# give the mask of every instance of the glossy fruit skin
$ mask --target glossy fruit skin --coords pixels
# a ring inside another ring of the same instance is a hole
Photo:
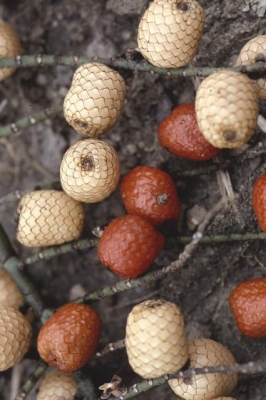
[[[86,305],[73,303],[68,303],[52,315],[43,326],[39,333],[37,343],[37,348],[41,358],[51,366],[55,366],[60,370],[64,372],[72,372],[83,367],[94,353],[97,347],[101,331],[102,324],[99,316],[92,308]]]
[[[195,107],[194,104],[181,104],[173,109],[173,110],[160,124],[158,128],[158,135],[161,146],[166,148],[171,153],[182,158],[200,161],[208,160],[218,155],[220,150],[214,147],[204,138],[199,129],[196,117]]]
[[[162,234],[156,231],[150,223],[138,216],[126,215],[114,219],[105,229],[100,239],[98,247],[98,254],[102,263],[106,265],[115,273],[125,278],[134,278],[142,274],[147,270],[164,246],[164,238]]]
[[[243,335],[254,338],[266,337],[266,278],[256,278],[242,283],[233,290],[230,296],[230,306],[235,318],[237,327]]]
[[[151,223],[152,225],[157,226],[170,219],[176,219],[180,218],[182,206],[177,194],[175,183],[169,175],[160,169],[148,166],[138,166],[125,175],[120,186],[120,192],[125,209],[129,214],[141,216]]]
[[[252,197],[254,210],[257,217],[258,221],[260,227],[263,232],[266,232],[266,174],[262,174],[257,180],[253,188],[253,195]]]

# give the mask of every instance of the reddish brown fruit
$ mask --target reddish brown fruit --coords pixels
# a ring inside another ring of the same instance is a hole
[[[38,351],[42,359],[50,365],[55,366],[63,372],[72,372],[83,367],[94,353],[97,347],[101,330],[101,320],[97,313],[90,307],[86,305],[73,303],[69,303],[62,307],[48,319],[39,332],[37,345]]]
[[[266,174],[264,174],[257,179],[253,188],[253,205],[255,213],[257,217],[258,221],[260,227],[263,232],[266,232]]]
[[[138,216],[128,215],[114,219],[105,229],[99,241],[98,252],[99,257],[102,263],[106,265],[115,273],[126,278],[134,278],[142,274],[146,271],[163,248],[164,242],[164,236],[158,232],[145,220]]]
[[[120,187],[120,191],[125,208],[128,213],[134,215],[138,215],[144,218],[155,226],[157,226],[170,219],[177,219],[181,213],[181,203],[178,197],[174,181],[172,179],[169,175],[160,169],[148,166],[138,166],[126,174],[123,179]]]
[[[242,283],[233,290],[230,296],[230,305],[236,321],[237,326],[241,333],[246,336],[255,338],[266,337],[266,278],[257,278]]]
[[[161,122],[158,128],[159,141],[162,147],[165,147],[168,151],[177,156],[187,159],[195,160],[197,161],[208,160],[216,156],[220,150],[214,147],[209,143],[206,140],[200,132],[196,118],[195,108],[194,104],[183,104],[174,108],[170,115]]]

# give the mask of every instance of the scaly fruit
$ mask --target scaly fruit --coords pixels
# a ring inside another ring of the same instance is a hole
[[[253,192],[252,197],[254,210],[257,217],[258,221],[260,227],[263,232],[266,232],[266,174],[262,174],[256,181],[253,187]]]
[[[76,71],[73,78],[71,86],[65,98],[63,107],[64,111],[64,115],[68,123],[80,134],[96,137],[105,133],[112,127],[120,116],[123,108],[126,90],[124,79],[120,74],[107,66],[99,63],[82,64]]]
[[[175,304],[161,300],[149,300],[136,305],[128,316],[126,328],[126,338],[125,342],[128,359],[133,370],[142,377],[146,379],[156,378],[168,374],[175,373],[183,367],[188,358],[188,341],[185,329],[183,316],[180,310]]]
[[[266,336],[266,278],[256,278],[239,284],[233,291],[230,296],[230,306],[234,315],[237,327],[244,336],[257,338]]]
[[[186,400],[211,400],[223,395],[230,394],[236,385],[237,383],[237,373],[214,373],[207,374],[193,376],[188,380],[182,378],[178,379],[172,379],[168,381],[169,385],[176,394]],[[210,339],[196,339],[189,341],[189,354],[188,358],[190,361],[189,368],[200,368],[218,365],[230,365],[236,363],[235,359],[229,350],[222,345]]]
[[[83,204],[70,197],[62,191],[50,190],[39,190],[27,194],[23,196],[18,206],[19,220],[17,230],[17,240],[22,244],[29,247],[42,247],[61,244],[79,238],[83,229],[85,214]]]
[[[165,68],[175,68],[185,66],[192,60],[198,49],[199,43],[204,27],[204,10],[196,0],[156,0],[151,3],[139,22],[137,42],[139,50],[146,59],[155,66]]]
[[[248,65],[256,63],[256,62],[261,61],[265,63],[266,59],[266,35],[261,35],[251,39],[251,40],[247,42],[241,50],[236,62],[236,66],[243,65]],[[258,97],[262,99],[266,99],[266,78],[259,78],[253,81]]]
[[[175,183],[169,175],[160,169],[148,166],[138,166],[126,174],[123,179],[120,187],[120,191],[125,208],[128,213],[134,215],[138,215],[144,218],[155,226],[157,226],[170,219],[176,219],[180,218],[182,206],[177,194]]]
[[[199,161],[208,160],[218,155],[221,150],[212,146],[203,136],[199,129],[196,117],[195,106],[192,104],[182,104],[174,108],[174,109],[160,124],[158,128],[158,135],[161,146],[165,148],[174,155],[187,159]]]
[[[98,249],[98,254],[102,263],[106,265],[115,273],[126,278],[134,278],[142,274],[147,270],[163,248],[164,242],[164,238],[162,234],[156,231],[152,225],[144,219],[138,216],[126,215],[114,219],[104,230],[99,242]]]
[[[46,375],[46,376],[41,383],[39,391],[37,395],[37,400],[74,400],[74,397],[77,392],[77,384],[75,380],[71,374],[66,374],[56,369]]]
[[[91,139],[87,139],[78,142],[70,147],[65,154],[62,161],[60,169],[60,177],[63,190],[71,197],[76,200],[88,203],[93,203],[101,201],[110,196],[115,189],[120,179],[120,163],[119,158],[114,148],[103,141]]]
[[[0,269],[0,304],[1,306],[12,307],[16,309],[20,309],[19,308],[24,302],[24,298],[17,285],[12,278],[8,272],[4,269]]]
[[[74,303],[68,303],[53,314],[44,324],[39,333],[37,343],[37,347],[40,357],[51,366],[55,366],[60,370],[68,373],[79,369],[85,365],[94,353],[97,347],[101,331],[101,320],[97,313],[90,307],[86,305]]]
[[[239,147],[246,143],[254,133],[256,127],[258,114],[258,98],[252,81],[245,75],[238,72],[227,70],[223,70],[212,74],[203,80],[197,91],[195,104],[197,121],[204,138],[216,148],[232,148]]]
[[[16,309],[12,307],[0,306],[0,342],[1,346],[0,359],[0,371],[6,370],[12,367],[23,359],[30,346],[32,335],[32,330],[31,326],[25,317]]]
[[[22,48],[19,36],[12,26],[0,19],[0,58],[9,57],[22,54]],[[15,72],[16,68],[0,68],[0,81],[4,80]]]

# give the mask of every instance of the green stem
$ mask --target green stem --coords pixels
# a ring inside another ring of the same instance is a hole
[[[10,202],[19,200],[26,194],[36,190],[62,190],[61,185],[62,184],[58,181],[59,182],[54,182],[46,184],[40,185],[36,185],[33,187],[28,188],[24,190],[17,190],[6,195],[1,198],[0,199],[0,205]]]
[[[53,257],[75,251],[80,250],[84,250],[92,248],[97,247],[99,239],[95,238],[87,239],[82,239],[61,245],[47,248],[42,250],[37,253],[27,257],[25,260],[25,264],[30,265],[40,260],[47,260]],[[237,233],[226,235],[202,236],[199,244],[205,244],[220,243],[237,241],[256,240],[266,240],[266,234],[261,232],[262,233],[254,233],[248,232],[244,234]],[[172,238],[168,240],[168,246],[178,243],[187,244],[191,242],[191,236],[180,236],[182,237]]]
[[[53,66],[55,65],[76,66],[87,63],[97,62],[108,65],[112,67],[153,73],[184,77],[207,76],[215,72],[222,70],[232,70],[246,73],[265,72],[266,68],[266,62],[260,62],[250,65],[245,66],[216,68],[208,67],[187,67],[175,69],[165,69],[154,66],[145,61],[138,63],[132,60],[120,58],[114,58],[108,59],[97,57],[62,56],[48,55],[40,55],[22,55],[0,59],[0,68],[19,67]]]
[[[265,240],[266,238],[266,233],[254,233],[248,232],[244,234],[236,233],[225,235],[223,235],[203,236],[200,242],[202,244],[220,243],[236,241],[257,240]],[[186,244],[190,242],[192,238],[184,236],[182,237],[177,238],[177,242],[181,242],[182,244]],[[175,238],[173,241],[176,242]]]
[[[18,132],[22,130],[35,125],[47,119],[49,119],[56,116],[57,115],[61,112],[62,112],[62,107],[57,106],[57,107],[45,109],[45,110],[20,119],[17,121],[6,126],[0,127],[0,138],[5,137]]]
[[[34,371],[26,381],[21,388],[19,392],[15,398],[15,400],[24,400],[26,397],[28,395],[39,379],[45,372],[47,370],[48,366],[47,364],[40,360],[35,370]]]
[[[25,268],[22,270],[24,265],[22,261],[17,257],[15,252],[6,234],[1,225],[0,226],[0,263],[5,269],[12,277],[16,283],[20,290],[24,296],[26,301],[32,308],[37,316],[41,316],[43,312],[43,305],[38,293],[32,281]]]
[[[97,398],[97,396],[95,388],[90,378],[87,377],[81,370],[73,372],[73,375],[76,381],[78,386],[78,390],[76,396],[84,396],[84,393],[86,393],[86,398],[92,400]]]
[[[47,260],[55,256],[56,256],[79,250],[89,249],[94,247],[97,246],[98,239],[94,238],[96,239],[83,239],[64,244],[57,246],[47,248],[40,251],[38,253],[28,257],[25,259],[25,263],[28,265],[32,264],[39,260],[43,260],[43,259]]]

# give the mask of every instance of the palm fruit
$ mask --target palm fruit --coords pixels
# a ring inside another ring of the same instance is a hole
[[[20,362],[28,350],[30,346],[32,335],[32,330],[31,326],[25,317],[16,309],[12,307],[0,306],[0,371],[6,370],[12,367],[19,362]]]
[[[98,252],[99,257],[102,263],[106,265],[115,273],[125,278],[134,278],[146,272],[160,252],[164,245],[164,238],[162,234],[155,230],[153,226],[149,222],[137,215],[125,215],[114,219],[104,230],[99,241]]]
[[[23,196],[18,206],[19,218],[17,232],[17,240],[22,244],[29,247],[41,247],[61,244],[79,238],[82,232],[85,216],[83,204],[70,197],[62,191],[50,190],[39,190],[27,194]]]
[[[22,48],[19,36],[12,26],[0,19],[0,58],[9,57],[22,54]],[[0,81],[5,79],[14,73],[16,68],[0,68]]]
[[[8,272],[4,269],[0,269],[0,305],[11,307],[18,309],[24,303],[24,299],[23,296],[18,287]]]
[[[117,72],[105,65],[98,63],[90,63],[79,66],[74,75],[71,86],[65,98],[63,107],[64,111],[64,115],[67,121],[78,133],[94,137],[104,134],[112,127],[120,116],[123,108],[126,90],[123,77]]]
[[[237,383],[237,373],[207,373],[205,374],[192,376],[189,380],[181,378],[179,379],[172,379],[168,381],[169,385],[176,394],[186,400],[211,400],[223,395],[229,395]],[[202,339],[189,340],[189,355],[188,357],[190,361],[189,368],[198,368],[219,365],[230,365],[236,363],[235,359],[229,350],[222,345],[210,339]]]
[[[167,68],[175,68],[185,66],[192,60],[198,49],[200,38],[202,34],[204,26],[204,12],[199,3],[195,0],[156,0],[151,3],[141,19],[138,29],[138,38],[137,36],[138,47],[143,56],[152,64],[158,67]]]
[[[259,61],[266,62],[266,35],[261,35],[255,37],[246,43],[241,50],[236,62],[236,66],[243,65],[248,65],[253,64]],[[262,99],[266,99],[266,78],[259,78],[253,81],[258,97]]]
[[[199,127],[201,132],[207,141],[217,148],[232,148],[239,147],[246,143],[254,133],[256,127],[258,114],[258,98],[252,81],[245,75],[231,70],[224,70],[212,74],[202,81],[198,89],[196,96],[196,115]]]
[[[37,340],[37,348],[41,358],[51,366],[55,366],[60,370],[64,372],[69,373],[79,369],[83,367],[94,353],[97,347],[100,336],[102,323],[98,314],[90,307],[84,304],[68,303],[55,312],[44,324],[39,333]]]
[[[71,374],[67,374],[62,372],[56,369],[46,375],[46,376],[41,383],[39,391],[37,395],[37,400],[73,400],[75,395],[77,392],[77,384],[75,380]]]
[[[185,330],[183,316],[180,310],[175,304],[161,300],[147,300],[135,306],[128,316],[126,328],[126,349],[129,363],[134,371],[142,377],[146,379],[150,379],[177,372],[178,370],[182,368],[187,361],[188,357],[188,341]]]
[[[108,197],[115,189],[119,181],[120,175],[120,164],[118,156],[114,148],[103,141],[91,139],[87,139],[78,142],[69,148],[63,157],[60,169],[60,177],[63,190],[71,197],[79,201],[87,203],[92,203],[101,201]]]

